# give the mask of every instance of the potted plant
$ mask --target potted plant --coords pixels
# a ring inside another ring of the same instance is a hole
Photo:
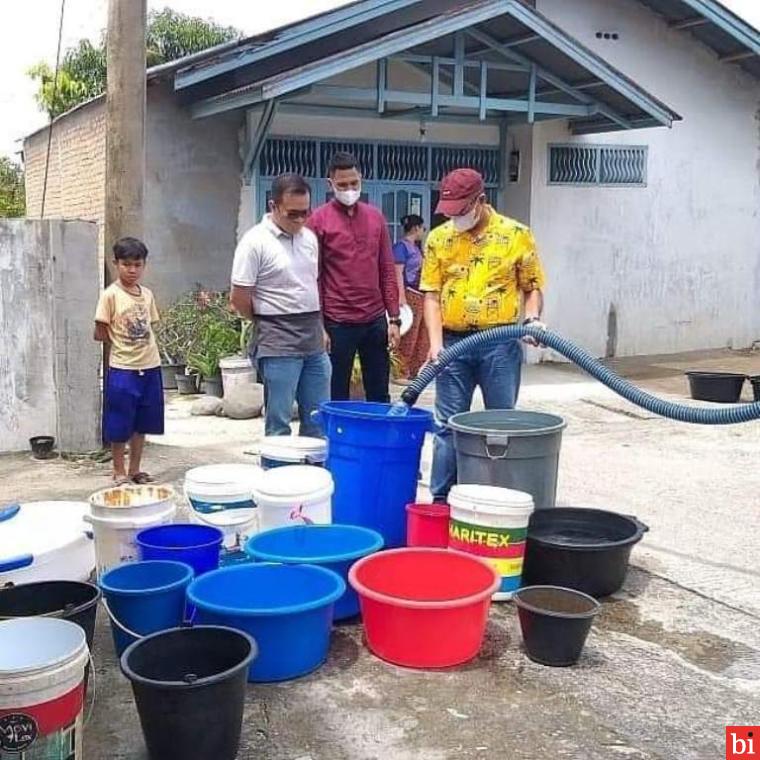
[[[240,321],[230,310],[226,293],[198,290],[195,295],[197,308],[196,319],[196,332],[188,356],[188,365],[202,376],[202,389],[209,395],[223,396],[222,380],[220,372],[220,361],[239,349],[241,338],[241,330]]]
[[[184,295],[167,308],[161,312],[155,334],[162,362],[162,376],[164,388],[169,389],[176,389],[178,385],[177,375],[184,379],[188,352],[193,342],[197,323],[197,311],[194,294],[189,293]]]

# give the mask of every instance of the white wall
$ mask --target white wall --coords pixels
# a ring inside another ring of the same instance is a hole
[[[502,170],[505,178],[503,208],[498,209],[503,213],[527,225],[531,225],[531,205],[533,169],[533,128],[527,124],[510,127],[507,136],[507,143]],[[519,151],[520,157],[519,177],[517,182],[508,182],[509,154],[513,151]]]
[[[684,32],[675,31],[635,0],[538,0],[537,9],[683,116],[671,130],[662,128],[577,138],[571,137],[562,122],[543,123],[534,127],[531,221],[548,269],[547,319],[560,331],[600,356],[607,352],[609,309],[617,311],[617,340],[612,341],[617,356],[729,346],[743,348],[760,338],[760,216],[759,127],[760,83],[731,65],[718,62],[715,54]],[[594,188],[547,186],[547,144],[566,141],[644,144],[649,146],[648,184],[646,188]],[[616,31],[621,36],[617,42],[595,39],[596,31]]]
[[[62,451],[92,451],[100,446],[99,428],[100,396],[98,377],[101,349],[92,339],[93,317],[99,289],[100,271],[98,264],[98,226],[90,222],[50,220],[0,220],[0,333],[3,337],[0,354],[0,452],[28,450],[30,436],[54,435]]]

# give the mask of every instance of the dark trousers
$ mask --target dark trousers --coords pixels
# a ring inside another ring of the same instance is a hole
[[[363,384],[367,401],[389,403],[390,360],[388,346],[388,327],[386,317],[383,316],[368,324],[350,324],[325,321],[325,328],[330,338],[331,344],[330,358],[332,365],[331,398],[335,401],[348,400],[350,396],[350,387],[352,370],[357,352],[359,356]]]

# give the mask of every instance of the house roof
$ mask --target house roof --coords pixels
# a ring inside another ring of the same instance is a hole
[[[664,18],[672,28],[686,31],[716,52],[721,61],[736,64],[749,73],[760,79],[760,31],[716,0],[638,0]]]
[[[680,116],[532,8],[517,0],[383,0],[377,3],[364,0],[286,30],[276,30],[235,49],[177,69],[174,86],[199,117],[276,100],[303,101],[318,92],[321,101],[335,106],[339,100],[353,107],[391,116],[412,111],[461,116],[475,111],[481,120],[495,114],[528,119],[569,117],[576,132],[593,132],[649,126],[668,126]],[[374,62],[383,67],[393,59],[409,63],[433,78],[440,76],[439,89],[427,87],[425,93],[410,93],[383,87],[382,95],[369,89],[331,87],[320,84],[345,72]]]

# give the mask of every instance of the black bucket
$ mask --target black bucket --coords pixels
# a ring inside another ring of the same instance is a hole
[[[720,403],[737,403],[741,396],[743,386],[747,375],[735,373],[690,371],[686,373],[689,382],[692,399]]]
[[[175,757],[184,760],[233,760],[237,755],[240,741],[248,668],[258,652],[253,639],[245,633],[229,628],[213,626],[197,626],[190,628],[175,628],[140,639],[128,647],[121,657],[121,669],[131,683],[149,756],[154,760],[164,760]]]
[[[525,585],[551,585],[575,589],[597,598],[611,595],[621,588],[626,578],[632,547],[641,540],[648,527],[633,517],[597,509],[562,507],[554,510],[533,512],[529,522],[522,580]]]
[[[101,596],[101,590],[93,584],[73,581],[43,581],[25,584],[11,585],[0,589],[0,620],[22,617],[43,616],[62,618],[78,624],[85,632],[88,646],[91,652],[93,640],[98,602]]]
[[[518,609],[518,614],[526,651],[531,660],[547,666],[563,667],[575,664],[580,657],[594,617],[600,609],[600,604],[590,596],[574,590],[555,586],[529,586],[514,592],[512,598]]]
[[[749,379],[753,388],[754,402],[760,402],[760,375],[756,376],[751,376]]]

